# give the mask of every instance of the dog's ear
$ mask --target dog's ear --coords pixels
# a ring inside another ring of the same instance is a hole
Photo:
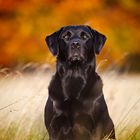
[[[106,37],[106,36],[100,33],[95,30],[94,30],[90,27],[88,25],[88,27],[90,30],[92,34],[94,41],[95,53],[98,54],[99,54],[105,43],[107,38]]]
[[[59,50],[58,51],[59,45],[58,41],[59,37],[59,36],[63,28],[61,28],[61,29],[46,37],[45,40],[49,48],[49,49],[54,56],[57,55]]]

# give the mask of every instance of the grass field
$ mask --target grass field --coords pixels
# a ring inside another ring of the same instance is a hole
[[[44,117],[43,119],[44,108],[48,95],[47,88],[53,72],[49,71],[45,73],[38,72],[30,74],[12,73],[9,74],[0,78],[0,140],[48,140],[47,133],[44,124]],[[118,140],[140,140],[140,75],[133,75],[123,74],[119,75],[113,72],[106,73],[102,73],[100,74],[103,80],[104,86],[104,93],[107,104],[108,104],[109,112],[115,124],[116,134]]]

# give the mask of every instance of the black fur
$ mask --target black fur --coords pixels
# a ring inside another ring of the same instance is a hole
[[[47,37],[46,36],[46,41],[50,50],[53,55],[57,55],[57,59],[56,72],[51,81],[49,88],[49,95],[47,103],[45,109],[45,124],[48,131],[50,140],[100,140],[106,137],[110,138],[115,139],[114,125],[109,115],[106,103],[105,102],[102,90],[103,85],[100,77],[95,71],[96,66],[95,59],[95,54],[99,54],[106,40],[106,37],[100,33],[92,29],[88,26],[67,26],[62,28],[58,31]]]

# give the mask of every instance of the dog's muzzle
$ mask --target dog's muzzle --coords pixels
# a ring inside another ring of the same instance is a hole
[[[70,51],[69,58],[68,56],[69,61],[74,62],[80,62],[84,60],[84,56],[82,54],[81,48],[81,44],[79,42],[75,41],[71,43],[70,47]]]
[[[75,53],[70,57],[69,56],[69,60],[72,62],[78,61],[82,61],[84,59],[79,55],[81,54]]]
[[[76,51],[72,53],[68,58],[69,61],[72,62],[80,62],[84,61],[84,57],[80,52],[76,52]]]

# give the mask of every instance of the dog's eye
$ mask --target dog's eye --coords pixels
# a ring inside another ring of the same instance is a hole
[[[84,32],[81,33],[81,38],[84,40],[88,39],[88,35]]]
[[[68,40],[69,39],[69,35],[67,35],[63,36],[64,39]]]
[[[71,34],[72,33],[68,32],[62,37],[66,40],[69,40],[71,36]]]

